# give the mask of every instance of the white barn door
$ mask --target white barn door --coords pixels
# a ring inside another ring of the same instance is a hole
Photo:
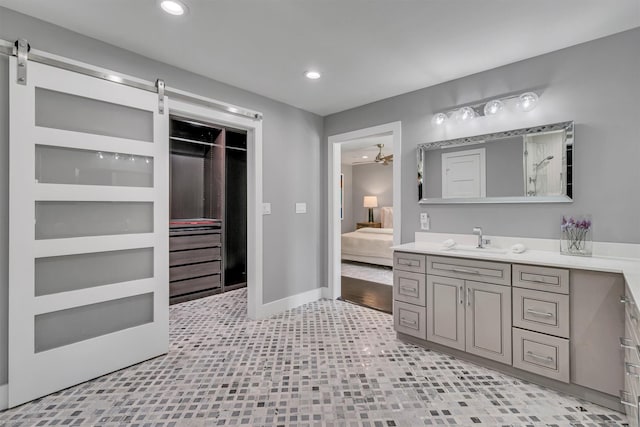
[[[159,114],[157,94],[29,61],[26,86],[16,83],[16,58],[10,58],[10,171],[9,350],[9,407],[14,406],[168,352],[168,113]]]

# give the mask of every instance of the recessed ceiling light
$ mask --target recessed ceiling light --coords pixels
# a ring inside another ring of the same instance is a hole
[[[318,71],[307,71],[305,74],[306,77],[313,80],[318,79],[322,76],[321,75]]]
[[[368,156],[367,155],[363,155],[362,158],[364,159],[368,159]]]
[[[162,0],[160,3],[161,8],[167,13],[172,15],[179,16],[185,14],[186,10],[187,10],[186,6],[182,3],[178,1],[174,0]]]

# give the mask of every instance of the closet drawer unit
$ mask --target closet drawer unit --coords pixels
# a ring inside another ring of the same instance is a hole
[[[426,296],[425,273],[414,273],[402,271],[394,271],[394,286],[393,291],[395,300],[422,306],[426,306]]]
[[[208,262],[175,267],[169,268],[170,278],[170,282],[181,280],[220,273],[221,261],[214,261],[212,262]]]
[[[213,248],[170,252],[170,266],[174,266],[188,264],[219,260],[221,259],[221,247],[215,247]]]
[[[410,253],[402,252],[394,252],[394,259],[393,266],[394,270],[399,270],[418,273],[425,273],[425,255],[419,254]]]
[[[513,264],[513,286],[530,289],[567,294],[569,293],[569,270],[562,269],[536,266]]]
[[[214,233],[212,234],[204,234],[184,236],[177,236],[169,238],[170,251],[193,249],[204,248],[214,246],[219,246],[221,243],[221,237],[220,233]]]
[[[568,383],[570,378],[569,351],[569,340],[524,330],[517,328],[513,328],[513,366],[517,368],[560,381]]]
[[[569,338],[569,296],[565,295],[533,290],[517,288],[513,288],[513,326],[538,332]]]
[[[427,256],[427,274],[470,280],[501,285],[511,285],[511,265],[503,263],[480,261],[446,257],[432,256]]]
[[[626,320],[629,321],[630,320],[635,329],[634,331],[638,337],[640,334],[640,311],[637,304],[634,300],[632,296],[629,288],[625,285],[625,295],[620,297],[620,302],[625,305],[625,310],[627,318]]]
[[[393,309],[395,330],[402,333],[426,340],[426,308],[398,301],[394,301],[394,305]]]
[[[169,283],[170,297],[173,297],[200,291],[216,289],[217,288],[221,288],[221,279],[219,274],[215,275],[209,276]]]

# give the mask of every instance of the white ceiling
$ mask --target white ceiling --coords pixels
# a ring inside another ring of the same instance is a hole
[[[383,144],[382,154],[385,155],[393,154],[393,137],[390,135],[381,135],[379,136],[368,137],[346,142],[341,144],[341,163],[351,165],[355,163],[375,163],[374,160],[379,152],[378,144]],[[367,156],[367,159],[362,158],[362,156]]]
[[[546,0],[524,1],[488,0],[183,0],[191,10],[186,16],[176,18],[164,14],[153,0],[0,0],[1,5],[175,66],[320,114],[325,115],[464,76],[640,26],[640,0]],[[302,74],[309,69],[316,69],[323,73],[321,80],[309,81]]]

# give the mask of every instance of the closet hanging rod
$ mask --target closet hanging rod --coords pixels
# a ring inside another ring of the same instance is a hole
[[[97,67],[93,67],[48,53],[36,50],[32,50],[29,44],[28,56],[28,60],[63,69],[85,75],[155,93],[159,93],[156,83],[140,79],[130,77],[113,72],[103,71]],[[208,98],[193,94],[177,89],[166,87],[164,90],[164,94],[171,98],[177,98],[231,114],[256,120],[262,120],[262,114],[257,112],[227,104]],[[10,56],[18,56],[17,49],[17,41],[14,43],[0,39],[0,54]]]
[[[170,136],[170,139],[173,140],[190,143],[208,146],[234,150],[241,151],[247,151],[247,149],[245,148],[235,147],[213,143],[204,142],[204,141],[193,140],[185,138]]]

